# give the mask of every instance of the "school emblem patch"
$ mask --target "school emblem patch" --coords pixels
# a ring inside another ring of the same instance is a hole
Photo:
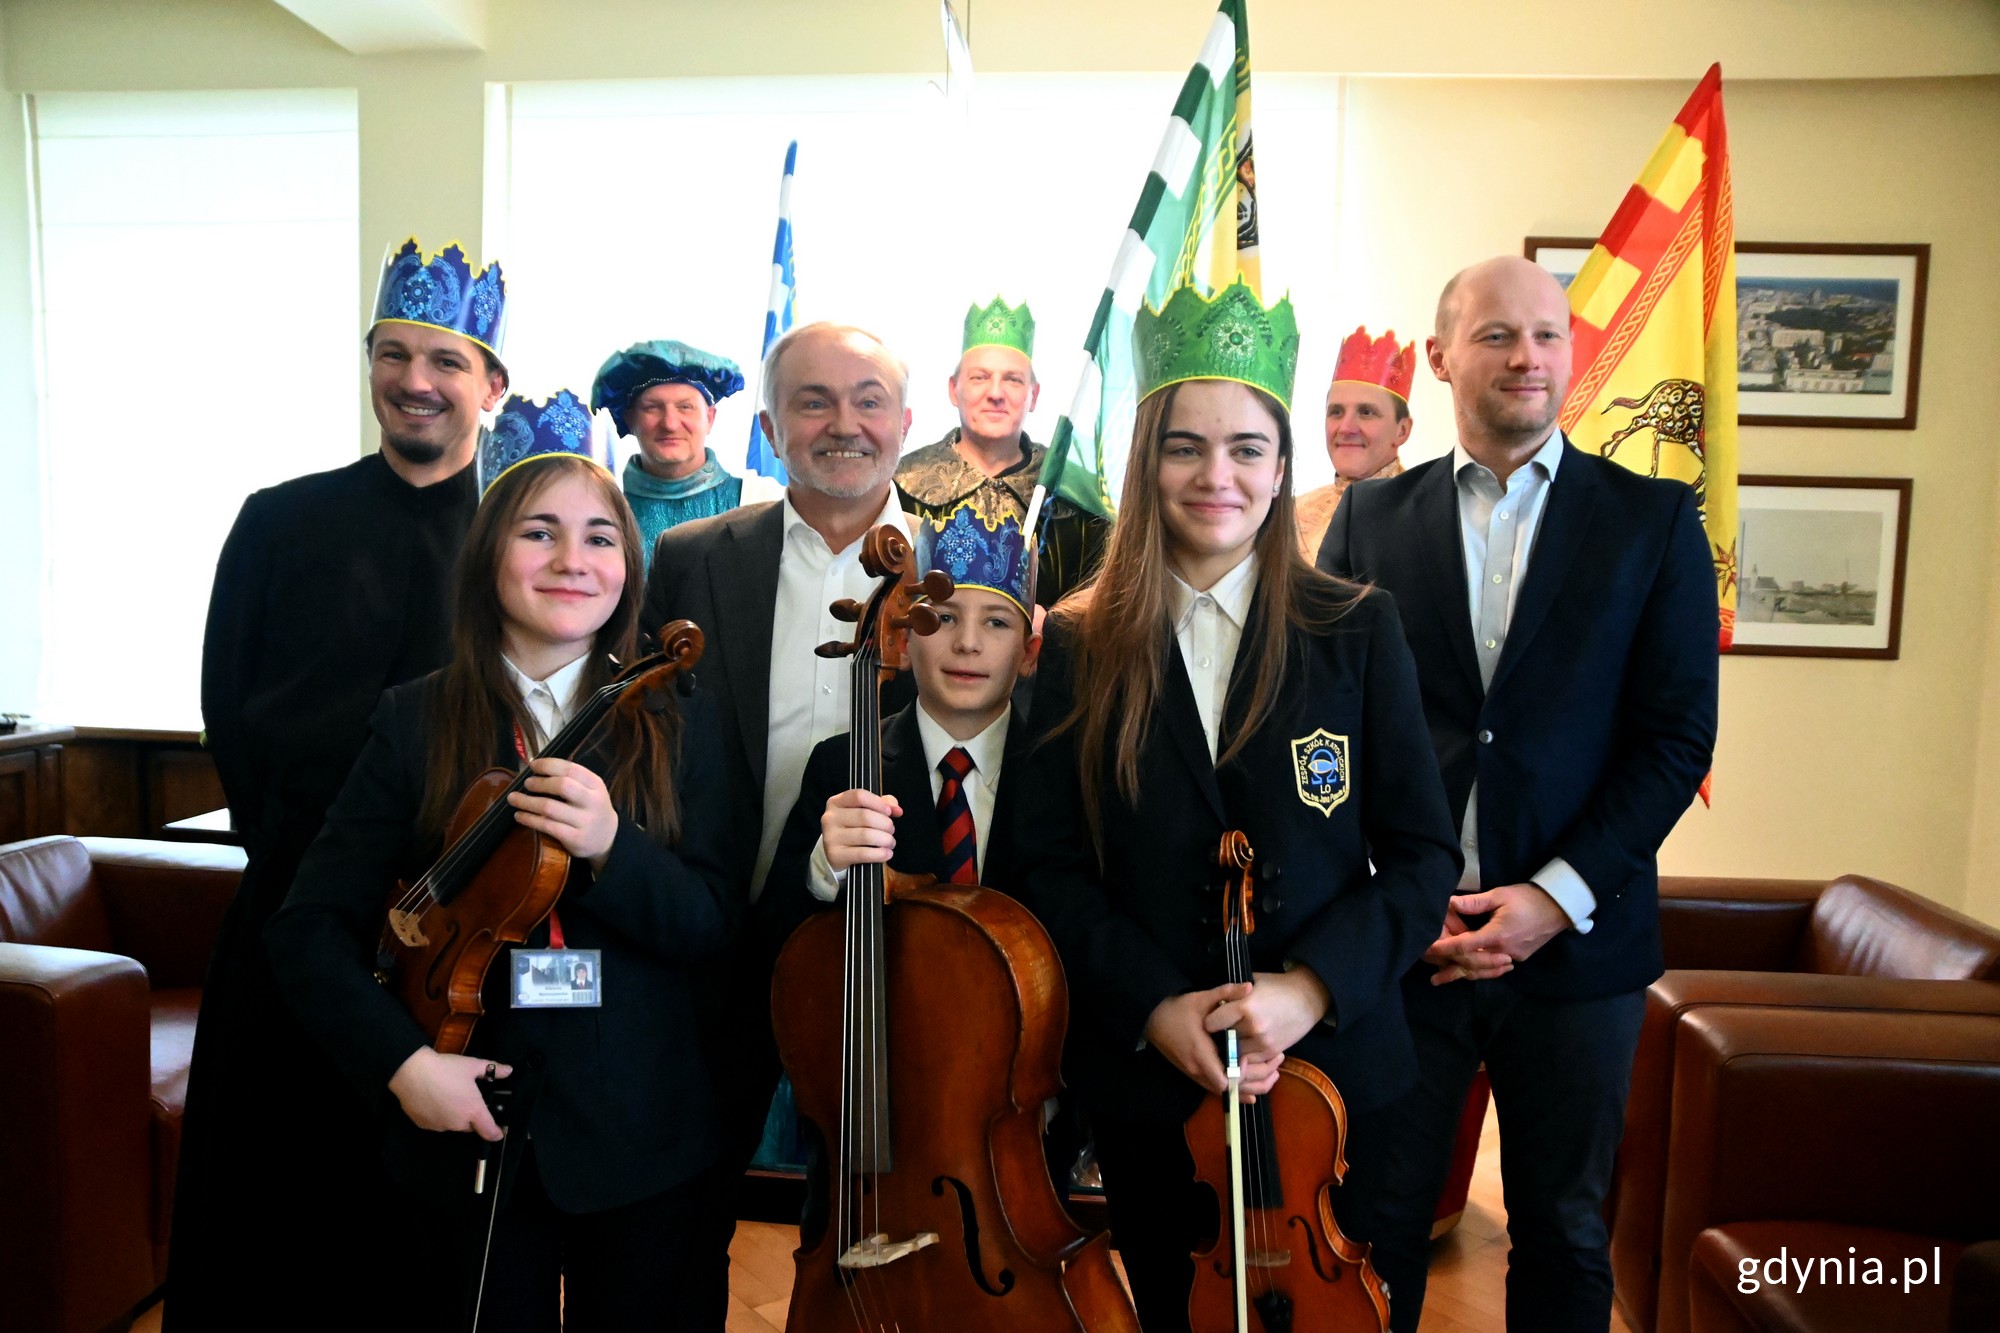
[[[1328,816],[1350,795],[1348,737],[1317,729],[1309,735],[1292,741],[1297,791],[1302,802]]]

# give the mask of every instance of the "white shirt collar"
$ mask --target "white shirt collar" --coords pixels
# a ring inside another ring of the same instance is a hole
[[[1011,711],[1011,704],[986,728],[969,740],[959,741],[933,719],[919,701],[917,708],[917,723],[928,764],[934,769],[953,747],[962,747],[967,751],[979,776],[990,790],[996,789],[1000,778]]]
[[[1256,565],[1254,549],[1206,592],[1223,615],[1240,631],[1247,625],[1247,617],[1256,587]],[[1185,629],[1199,598],[1203,595],[1169,569],[1169,592],[1176,634]]]
[[[581,674],[590,654],[587,652],[539,682],[530,678],[510,660],[503,655],[502,659],[504,668],[525,702],[538,687],[546,687],[555,705],[556,716],[563,723],[573,714]]]
[[[1547,480],[1553,480],[1563,454],[1564,438],[1559,426],[1552,426],[1549,435],[1530,457],[1527,465],[1539,467]],[[1491,470],[1474,460],[1461,442],[1453,444],[1453,477],[1463,477],[1466,467],[1478,467],[1491,474]]]
[[[825,538],[805,520],[794,507],[787,488],[782,504],[784,538],[788,547],[796,535],[809,534],[826,547]],[[887,523],[908,527],[908,520],[901,506],[899,493],[893,483],[889,487],[883,508],[870,525],[871,529]]]

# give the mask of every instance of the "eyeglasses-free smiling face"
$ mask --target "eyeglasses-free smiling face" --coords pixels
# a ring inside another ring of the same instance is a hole
[[[1443,305],[1439,330],[1426,344],[1433,373],[1451,385],[1461,433],[1500,444],[1523,445],[1542,439],[1554,426],[1571,378],[1573,353],[1567,297],[1553,276],[1528,260],[1510,256],[1480,264],[1460,275]]]
[[[626,561],[618,525],[605,502],[602,490],[586,477],[569,472],[527,499],[505,540],[496,576],[502,619],[502,648],[518,668],[538,679],[584,654],[618,605],[625,585]],[[550,465],[531,461],[527,467]]]
[[[889,483],[911,418],[902,401],[901,374],[884,347],[851,330],[823,329],[805,334],[785,350],[778,364],[774,411],[765,415],[765,430],[778,445],[792,481],[835,499],[858,499]]]
[[[961,739],[969,739],[996,719],[1010,698],[1018,676],[1031,673],[1041,645],[1020,608],[1004,596],[977,588],[962,588],[936,607],[942,627],[929,636],[910,635],[909,649],[922,704],[934,721]]]
[[[677,479],[690,475],[706,462],[706,443],[717,412],[698,387],[685,383],[653,385],[640,393],[625,412],[625,431],[638,440],[647,470],[662,478]]]
[[[1196,380],[1177,385],[1161,441],[1157,485],[1169,561],[1185,581],[1198,588],[1208,587],[1250,552],[1284,476],[1278,421],[1248,387],[1231,381]]]
[[[1387,465],[1410,435],[1412,423],[1407,415],[1397,420],[1395,397],[1387,389],[1350,381],[1337,381],[1330,387],[1326,402],[1325,429],[1328,452],[1338,474],[1352,481],[1370,477]]]
[[[492,410],[506,390],[505,377],[489,372],[479,347],[463,336],[427,327],[390,321],[376,326],[368,342],[371,400],[385,443],[408,461],[421,466],[436,462],[477,432],[480,412]]]
[[[963,432],[981,440],[1002,441],[1019,436],[1027,413],[1033,409],[1040,393],[1028,356],[1013,348],[995,345],[980,345],[965,352],[949,384],[950,398],[959,411]]]

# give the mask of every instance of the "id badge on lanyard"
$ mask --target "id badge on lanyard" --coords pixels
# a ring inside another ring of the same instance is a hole
[[[566,949],[559,912],[552,908],[548,919],[549,947],[541,950],[511,949],[512,965],[511,1008],[524,1009],[598,1007],[602,1006],[603,968],[600,949]],[[518,726],[514,727],[514,741],[518,755],[525,764],[528,759],[524,738]]]

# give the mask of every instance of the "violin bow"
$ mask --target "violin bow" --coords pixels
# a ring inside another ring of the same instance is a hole
[[[1237,1333],[1249,1333],[1245,1253],[1246,1235],[1241,1122],[1241,1072],[1236,1029],[1226,1029],[1226,1051],[1227,1113],[1225,1124],[1231,1172],[1231,1224],[1235,1261],[1235,1324]]]
[[[498,1144],[483,1144],[475,1172],[473,1193],[490,1193],[488,1214],[475,1288],[466,1333],[477,1333],[490,1266],[490,1257],[502,1185],[510,1128],[506,1112],[513,1091],[499,1084],[494,1065],[489,1064],[479,1088],[502,1133]],[[492,1178],[489,1183],[487,1169],[489,1158],[493,1164]]]

